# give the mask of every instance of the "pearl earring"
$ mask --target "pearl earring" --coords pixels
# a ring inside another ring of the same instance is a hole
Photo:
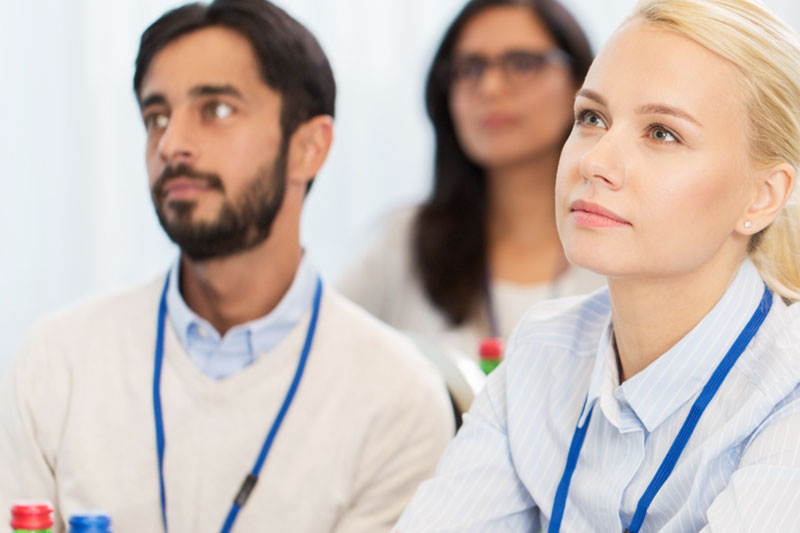
[[[744,222],[744,226],[747,230],[748,229],[752,226],[751,221],[747,220]]]

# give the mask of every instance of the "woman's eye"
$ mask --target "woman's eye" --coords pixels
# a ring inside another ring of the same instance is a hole
[[[222,102],[213,102],[204,107],[204,113],[207,118],[219,119],[223,119],[229,117],[234,111],[232,106],[226,103]]]
[[[650,137],[654,140],[661,142],[676,142],[677,138],[673,134],[667,130],[661,127],[656,126],[651,129],[650,133]]]
[[[582,111],[578,113],[577,112],[576,121],[579,125],[593,127],[605,127],[604,123],[600,116],[593,112],[589,111]]]
[[[464,57],[456,60],[452,64],[450,73],[451,79],[454,83],[466,82],[471,83],[476,83],[482,76],[487,66],[487,62],[485,58],[475,57]]]

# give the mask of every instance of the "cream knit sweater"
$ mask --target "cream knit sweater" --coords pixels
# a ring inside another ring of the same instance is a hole
[[[432,475],[437,460],[453,433],[453,415],[440,377],[403,336],[386,327],[327,287],[323,293],[319,322],[303,380],[263,468],[260,481],[237,519],[234,532],[388,532],[421,481]],[[158,301],[163,278],[138,289],[78,305],[34,326],[0,390],[0,511],[16,499],[50,499],[56,506],[56,532],[60,531],[70,513],[101,508],[111,512],[115,533],[162,531],[152,404],[153,355]],[[167,322],[161,389],[166,439],[165,476],[169,532],[218,532],[239,487],[252,466],[292,378],[308,325],[307,316],[278,347],[238,374],[217,382],[205,376],[193,365]]]

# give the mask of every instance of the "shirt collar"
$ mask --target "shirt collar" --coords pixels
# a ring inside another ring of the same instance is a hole
[[[764,291],[764,283],[756,268],[749,259],[745,259],[733,280],[720,300],[702,320],[676,344],[643,370],[619,386],[618,370],[612,340],[613,330],[610,318],[598,345],[586,404],[580,422],[584,423],[590,407],[599,398],[605,414],[611,420],[620,421],[620,401],[627,404],[650,433],[686,402],[698,393],[705,384],[736,338],[758,306]]]
[[[293,329],[311,308],[318,274],[306,254],[304,254],[291,285],[276,307],[267,315],[232,328],[226,333],[225,337],[246,334],[249,340],[249,349],[254,356],[271,350]],[[210,323],[192,311],[185,302],[180,292],[180,256],[170,268],[170,278],[167,290],[167,305],[169,319],[182,345],[188,349],[190,336],[193,332],[204,331],[218,341],[222,338]]]
[[[612,344],[612,332],[611,317],[610,312],[596,350],[595,359],[585,405],[578,424],[583,426],[594,403],[601,397],[610,397],[610,393],[619,385],[618,371],[616,367],[616,360]],[[611,422],[618,419],[619,407],[603,402],[604,411]],[[613,357],[608,356],[610,351]]]
[[[764,283],[752,261],[746,259],[721,299],[701,321],[673,347],[642,371],[621,385],[621,393],[648,431],[652,431],[681,406],[700,391],[759,305],[764,289]]]

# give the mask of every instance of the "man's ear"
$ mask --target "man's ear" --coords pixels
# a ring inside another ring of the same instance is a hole
[[[759,182],[752,200],[736,225],[736,230],[743,235],[752,235],[764,229],[774,221],[788,200],[795,186],[796,174],[795,168],[787,163],[780,163],[760,172],[758,178]]]
[[[333,118],[328,115],[318,115],[303,123],[292,134],[289,145],[287,163],[287,182],[305,187],[316,175],[325,161],[331,145],[333,136]]]

